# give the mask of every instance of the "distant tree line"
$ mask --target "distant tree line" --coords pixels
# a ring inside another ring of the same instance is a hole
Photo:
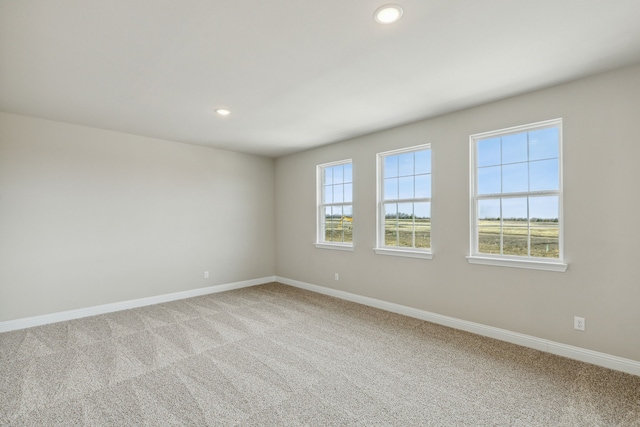
[[[430,217],[424,217],[416,216],[413,214],[402,213],[399,213],[395,214],[389,214],[385,215],[385,219],[430,219]]]
[[[553,222],[557,223],[559,221],[558,218],[533,218],[529,219],[525,218],[516,218],[512,217],[510,218],[503,218],[504,221],[519,221],[528,222],[526,221],[535,222]],[[491,221],[500,221],[500,217],[490,217],[486,218],[479,218],[480,220]]]

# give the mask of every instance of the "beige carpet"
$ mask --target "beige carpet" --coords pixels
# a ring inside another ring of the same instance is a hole
[[[79,425],[313,425],[317,426],[348,425],[591,426],[640,426],[640,378],[351,303],[275,283],[239,290],[0,334],[0,425],[66,426]]]

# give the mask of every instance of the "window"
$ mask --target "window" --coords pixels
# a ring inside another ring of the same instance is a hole
[[[353,250],[353,191],[352,164],[351,159],[317,166],[317,175],[318,187],[317,191],[318,203],[318,227],[316,247],[347,250]]]
[[[377,247],[373,250],[379,254],[405,256],[420,258],[432,258],[431,249],[431,155],[430,144],[378,154],[378,217]]]
[[[562,164],[561,160],[562,132],[562,120],[559,119],[470,136],[471,166],[471,254],[468,258],[469,262],[525,268],[565,271],[567,266],[562,259]]]

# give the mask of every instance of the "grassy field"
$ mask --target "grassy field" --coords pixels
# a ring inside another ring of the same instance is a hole
[[[346,220],[342,220],[339,218],[327,218],[325,224],[325,241],[329,242],[348,243],[352,243],[353,239],[353,225],[352,221]]]
[[[393,220],[389,219],[385,221],[385,246],[414,247],[413,224],[413,220],[408,219]],[[325,241],[332,242],[352,242],[353,226],[352,222],[336,220],[325,222]],[[431,227],[430,219],[416,219],[415,236],[415,248],[429,248]]]
[[[385,245],[392,247],[411,247],[424,248],[430,248],[431,223],[429,219],[415,219],[415,238],[413,232],[413,219],[385,219]],[[530,224],[531,256],[553,258],[559,258],[559,227],[557,222],[535,222]],[[503,255],[527,256],[528,230],[529,224],[525,221],[505,221],[503,225]],[[496,221],[480,221],[478,241],[480,253],[493,254],[500,254],[500,223]],[[346,221],[335,220],[326,223],[325,232],[325,240],[329,242],[352,242],[353,236],[353,223]]]
[[[414,247],[413,223],[413,219],[385,219],[385,246],[410,247]],[[415,248],[430,248],[431,223],[429,219],[415,219]]]
[[[555,222],[535,222],[530,224],[531,256],[553,258],[559,258],[559,225]],[[503,228],[503,255],[512,255],[527,256],[527,243],[528,223],[525,221],[504,221]],[[495,254],[500,254],[500,225],[499,221],[479,221],[479,227],[478,244],[480,253]]]

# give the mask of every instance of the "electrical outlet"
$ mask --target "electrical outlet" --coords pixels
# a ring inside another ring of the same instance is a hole
[[[339,274],[337,273],[336,272],[334,277],[335,281],[338,281],[339,279]]]
[[[574,329],[582,331],[585,331],[585,318],[576,316],[575,318],[574,316]]]
[[[208,279],[209,277],[209,271],[204,271],[204,279]]]

